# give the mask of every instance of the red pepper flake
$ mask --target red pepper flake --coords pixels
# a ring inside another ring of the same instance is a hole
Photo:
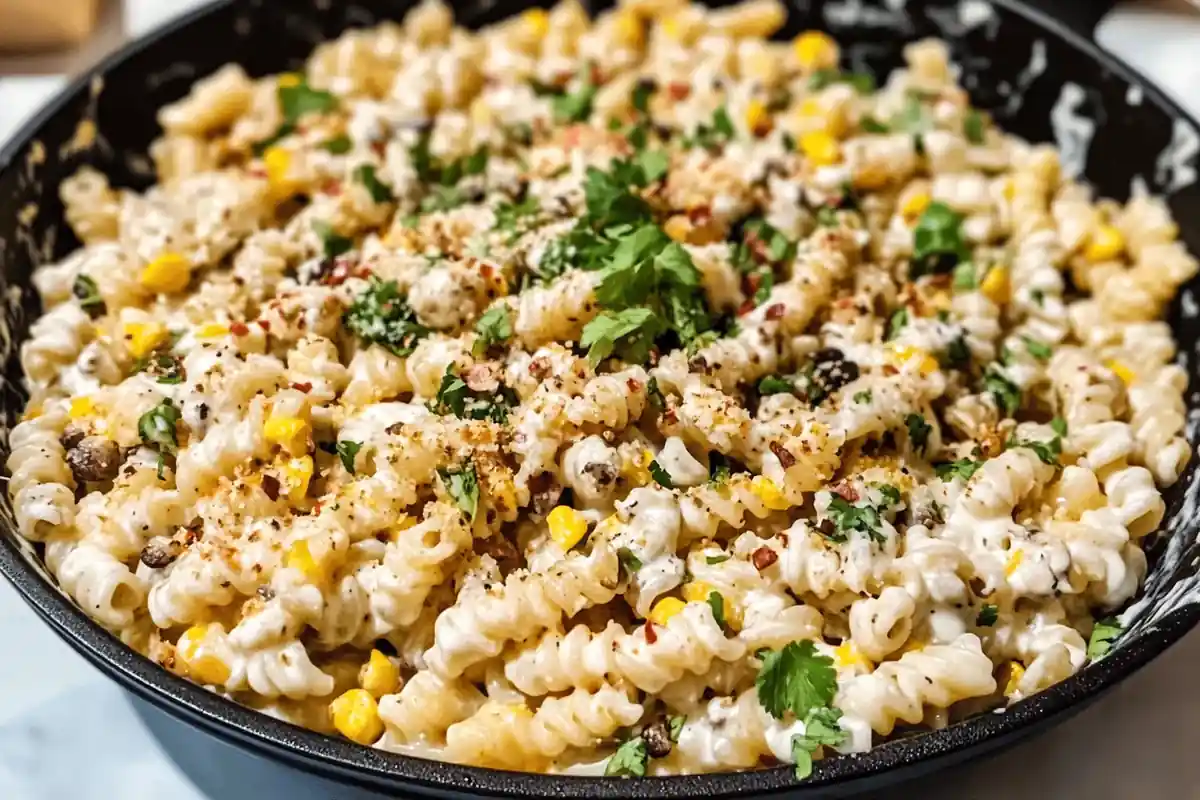
[[[706,205],[701,205],[687,211],[687,217],[695,226],[700,227],[710,224],[713,219],[710,207]]]
[[[690,95],[691,87],[688,83],[677,81],[673,81],[668,84],[667,88],[670,98],[677,101],[681,101],[685,99]]]
[[[528,369],[531,376],[539,380],[544,379],[550,372],[552,366],[549,358],[544,356],[540,356],[535,358],[531,361]]]
[[[889,376],[893,375],[898,374],[898,369],[891,365],[884,365],[882,370],[884,375]]]
[[[738,310],[738,315],[740,316],[745,315],[753,311],[756,305],[752,298],[745,300]]]
[[[258,326],[265,332],[270,332],[270,324],[268,320],[263,319],[259,319],[255,321]]]
[[[643,387],[641,382],[634,378],[629,378],[627,381],[627,387],[630,392],[637,393],[641,391]]]
[[[319,190],[324,194],[335,196],[340,195],[342,191],[342,183],[336,179],[331,179],[323,183]]]
[[[831,487],[831,491],[841,497],[848,502],[852,503],[856,502],[860,499],[860,495],[855,487],[843,481]]]
[[[310,392],[312,388],[312,384],[310,382],[296,383],[295,382],[291,384],[291,388],[292,388],[306,394]]]
[[[796,459],[794,455],[790,453],[787,449],[777,442],[771,442],[769,446],[770,450],[777,458],[784,469],[787,469],[795,465]]]
[[[371,141],[370,146],[373,152],[381,157],[385,156],[386,150],[386,140],[375,140]]]
[[[262,488],[272,502],[278,500],[280,488],[280,483],[278,479],[270,475],[264,475],[262,479]]]
[[[653,623],[649,620],[647,620],[644,626],[646,640],[648,644],[654,644],[657,640],[657,635],[655,632]]]
[[[756,569],[760,571],[767,569],[778,560],[778,554],[773,550],[765,545],[752,552],[752,562]]]
[[[251,177],[262,179],[267,179],[267,174],[264,168],[257,166],[253,166],[248,169],[247,172]]]
[[[233,322],[230,326],[230,331],[236,336],[244,336],[249,333],[249,329],[243,322]]]
[[[769,320],[778,320],[782,318],[786,310],[785,304],[780,303],[774,303],[765,310],[765,318]]]
[[[782,533],[777,534],[776,537],[781,543],[785,548],[788,544],[788,534],[780,532]]]
[[[595,86],[599,86],[605,84],[604,75],[597,63],[593,62],[590,65],[590,82]]]
[[[490,280],[493,276],[495,272],[495,268],[490,263],[482,262],[480,268],[480,274],[486,279]]]

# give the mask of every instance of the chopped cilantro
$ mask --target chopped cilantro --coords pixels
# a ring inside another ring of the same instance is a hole
[[[572,92],[564,92],[553,97],[551,102],[555,119],[558,123],[584,122],[590,117],[597,89],[592,80],[590,68],[586,67],[580,71],[578,87]]]
[[[417,322],[414,314],[394,281],[383,281],[372,275],[368,287],[361,292],[343,316],[343,322],[348,329],[366,342],[380,344],[399,356],[409,355],[420,339],[428,335],[429,330]]]
[[[627,547],[619,547],[617,553],[618,559],[621,567],[628,573],[632,575],[636,573],[641,569],[643,565],[640,559]]]
[[[943,367],[948,368],[960,369],[965,367],[970,363],[971,355],[970,349],[964,336],[960,334],[948,342],[945,352],[939,354],[939,362]]]
[[[487,420],[501,424],[507,422],[510,407],[516,404],[516,398],[508,387],[502,387],[499,391],[485,392],[476,392],[470,389],[466,383],[453,372],[454,364],[447,366],[431,409],[441,415],[452,414],[461,419]]]
[[[762,707],[775,718],[782,719],[789,710],[797,719],[806,719],[813,710],[829,706],[837,691],[837,677],[832,658],[819,654],[811,640],[789,643],[779,651],[767,651],[762,658],[762,664],[756,678],[757,696]]]
[[[795,392],[795,387],[792,381],[784,377],[775,375],[769,375],[762,378],[759,382],[758,387],[759,395],[766,396],[777,394],[791,394]]]
[[[168,385],[177,385],[184,380],[182,363],[180,359],[167,353],[160,352],[137,359],[131,366],[131,374],[137,374],[143,372],[149,372],[156,376],[156,383]]]
[[[353,246],[353,240],[337,233],[330,223],[319,220],[313,222],[312,228],[322,242],[325,258],[335,258],[351,250]]]
[[[678,742],[683,727],[687,719],[686,715],[676,715],[668,719],[668,737],[673,742]]]
[[[1048,441],[1026,440],[1016,440],[1015,435],[1006,444],[1006,448],[1023,448],[1032,450],[1040,461],[1048,465],[1057,465],[1062,450],[1060,436],[1056,436]]]
[[[999,407],[1009,417],[1014,416],[1021,405],[1022,397],[1020,388],[999,371],[990,367],[983,377],[983,384],[984,390],[991,394]]]
[[[797,780],[804,780],[811,775],[813,764],[812,756],[822,746],[838,746],[846,740],[848,734],[838,725],[843,712],[834,707],[827,706],[813,709],[805,719],[805,734],[793,736],[791,744],[795,776]]]
[[[945,481],[949,481],[958,476],[965,481],[969,480],[979,468],[983,466],[983,462],[967,458],[949,462],[945,462],[934,465],[936,476]]]
[[[720,483],[726,481],[731,477],[732,471],[727,458],[719,452],[714,451],[709,453],[709,481],[715,483]]]
[[[733,139],[735,135],[735,128],[727,110],[723,105],[716,109],[710,122],[698,125],[692,135],[684,139],[684,146],[689,148],[696,147],[712,150]]]
[[[181,418],[180,410],[173,405],[171,400],[167,398],[141,415],[138,421],[138,432],[144,443],[157,448],[159,454],[157,470],[158,479],[162,480],[165,463],[165,454],[176,454],[178,445],[176,426]]]
[[[1113,644],[1123,630],[1121,623],[1116,617],[1111,617],[1097,621],[1089,638],[1087,653],[1088,658],[1093,661],[1099,660],[1109,653]]]
[[[1055,417],[1050,421],[1049,425],[1059,437],[1067,437],[1068,429],[1066,421],[1060,417]]]
[[[963,132],[968,141],[974,144],[982,144],[985,140],[985,130],[986,122],[983,114],[974,109],[970,109],[965,115],[963,123]]]
[[[707,565],[713,565],[723,563],[731,558],[731,556],[727,554],[723,554],[718,556],[709,556],[705,558]]]
[[[710,592],[707,598],[707,602],[711,609],[714,619],[721,628],[726,628],[725,605],[723,596],[715,590]]]
[[[661,412],[665,410],[666,406],[666,402],[665,397],[658,385],[656,377],[651,377],[647,384],[647,398],[649,403],[656,411]]]
[[[853,402],[860,404],[866,404],[872,402],[872,390],[864,390],[853,395]]]
[[[956,266],[953,271],[952,286],[957,291],[972,291],[978,287],[978,282],[976,266],[973,262],[963,261]]]
[[[914,229],[914,250],[909,273],[914,279],[923,275],[950,272],[953,267],[969,258],[970,252],[962,232],[963,216],[942,202],[933,202],[923,212]]]
[[[657,89],[656,85],[653,81],[645,80],[639,80],[635,85],[631,93],[631,103],[634,109],[640,114],[644,115],[648,113],[650,99]]]
[[[654,340],[662,331],[662,322],[650,308],[629,308],[616,312],[604,312],[589,322],[583,330],[579,346],[588,349],[588,360],[595,366],[615,352],[624,360],[633,363],[642,363],[647,359]]]
[[[311,113],[326,113],[338,109],[337,97],[326,91],[313,89],[308,85],[306,80],[302,80],[294,85],[280,85],[277,89],[277,97],[285,124],[295,125],[304,116]]]
[[[1044,343],[1026,336],[1022,338],[1030,355],[1039,361],[1043,362],[1048,361],[1052,354],[1052,348],[1048,345]]]
[[[319,146],[331,154],[340,155],[350,152],[353,146],[352,140],[347,136],[343,135],[329,139]]]
[[[670,475],[656,460],[652,460],[649,465],[648,469],[653,480],[661,486],[668,489],[673,489],[674,487],[672,479]]]
[[[821,532],[833,542],[846,542],[850,532],[857,531],[867,534],[872,540],[883,541],[881,530],[882,520],[879,509],[869,504],[853,505],[839,495],[833,495],[826,511],[826,516],[833,525],[833,529],[830,533]]]
[[[889,131],[894,132],[910,133],[919,136],[929,130],[932,125],[932,120],[919,96],[910,93],[903,108],[892,117],[888,126]]]
[[[981,627],[991,627],[998,621],[998,606],[990,604],[984,604],[976,616],[975,625]]]
[[[391,188],[378,179],[375,165],[363,164],[354,171],[354,179],[365,187],[374,202],[379,204],[394,202],[396,198]]]
[[[649,756],[647,746],[644,740],[640,735],[626,740],[607,761],[604,773],[606,777],[645,777]]]
[[[106,313],[106,305],[99,291],[98,286],[94,279],[84,274],[78,274],[75,279],[72,286],[72,294],[79,302],[80,306],[90,317],[94,318]]]
[[[530,195],[518,203],[503,202],[495,208],[496,229],[512,233],[516,233],[526,219],[540,213],[540,204],[536,196]]]
[[[473,521],[478,510],[479,498],[480,493],[477,474],[473,464],[468,463],[460,468],[454,470],[442,468],[438,472],[447,491],[457,506],[468,519]]]
[[[919,453],[925,451],[932,428],[928,423],[922,414],[911,413],[906,416],[905,421],[910,441],[914,450]]]
[[[337,442],[336,447],[336,452],[346,470],[352,475],[356,473],[355,462],[358,453],[362,447],[362,443],[349,440],[342,440]]]
[[[852,72],[847,73],[836,69],[820,69],[813,73],[809,80],[809,88],[813,91],[819,91],[836,83],[845,83],[851,85],[859,94],[869,94],[875,90],[876,84],[874,77],[868,73]]]
[[[472,347],[473,354],[477,357],[484,355],[492,346],[502,344],[508,341],[513,333],[512,323],[508,306],[500,305],[489,309],[479,317],[474,326],[477,337]]]
[[[887,323],[884,341],[891,341],[898,337],[900,333],[909,323],[909,313],[907,307],[901,307],[892,313],[889,318]]]
[[[860,120],[860,126],[863,132],[871,134],[883,134],[891,132],[890,126],[870,115],[864,115]]]

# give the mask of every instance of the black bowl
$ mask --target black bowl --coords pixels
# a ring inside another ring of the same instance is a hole
[[[447,796],[454,794],[599,798],[707,796],[726,797],[785,792],[810,797],[836,796],[881,786],[1006,746],[1069,716],[1182,638],[1200,617],[1200,550],[1196,512],[1199,486],[1191,469],[1168,496],[1167,533],[1150,546],[1151,570],[1142,597],[1127,615],[1127,630],[1111,655],[1058,685],[1006,710],[882,745],[867,754],[821,761],[811,779],[798,787],[788,768],[734,774],[634,780],[554,777],[502,772],[415,759],[364,748],[260,715],[180,679],[121,645],[59,592],[34,547],[18,539],[8,499],[0,500],[0,569],[29,604],[77,651],[147,704],[223,742],[346,787],[396,793]],[[1196,184],[1197,124],[1144,79],[1062,23],[1012,0],[910,1],[902,10],[879,0],[800,0],[782,36],[810,27],[828,28],[842,42],[850,65],[882,75],[899,63],[903,43],[932,34],[948,39],[974,101],[992,112],[1002,126],[1033,141],[1057,140],[1065,147],[1064,168],[1084,175],[1101,193],[1123,200],[1136,182],[1167,196],[1188,247],[1200,253],[1200,185]],[[272,0],[222,0],[124,49],[72,85],[34,119],[0,155],[0,289],[8,302],[0,340],[6,357],[0,409],[7,430],[20,417],[23,401],[16,351],[39,307],[29,279],[34,266],[62,257],[76,245],[55,190],[82,163],[92,164],[122,185],[141,187],[153,181],[144,152],[156,134],[155,109],[183,95],[193,80],[235,60],[255,75],[298,67],[314,45],[349,28],[400,16],[411,3],[406,0],[282,3]],[[1185,365],[1194,378],[1200,326],[1177,302],[1170,313]],[[457,5],[460,22],[475,27],[514,13],[528,2],[500,7],[486,1]],[[1063,1],[1061,11],[1086,25],[1097,20],[1098,5]],[[80,135],[82,122],[95,123],[100,137]]]

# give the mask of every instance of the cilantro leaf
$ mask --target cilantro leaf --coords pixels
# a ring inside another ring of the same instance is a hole
[[[342,135],[330,139],[321,144],[320,147],[330,153],[336,155],[342,155],[351,151],[353,146],[352,140],[348,136]]]
[[[706,557],[706,564],[711,565],[719,564],[729,560],[731,556],[727,554],[723,554],[718,556],[710,556]]]
[[[873,134],[883,134],[891,132],[891,127],[887,124],[868,114],[861,117],[860,122],[860,126],[864,133]]]
[[[983,377],[983,389],[991,394],[1000,408],[1005,412],[1006,416],[1014,416],[1021,405],[1022,397],[1020,388],[999,371],[990,367]]]
[[[327,91],[312,89],[304,79],[293,85],[279,85],[277,89],[277,97],[284,121],[293,126],[304,116],[311,113],[326,113],[338,109],[337,97]]]
[[[638,80],[631,93],[631,104],[635,110],[640,114],[647,114],[649,110],[649,103],[651,96],[657,91],[657,86],[653,81],[647,80]]]
[[[860,404],[866,404],[872,402],[872,390],[864,390],[854,394],[853,399],[854,402]]]
[[[991,627],[998,621],[998,606],[991,604],[984,604],[977,615],[975,622],[976,625],[982,627]]]
[[[540,210],[540,204],[536,196],[530,195],[518,203],[503,202],[495,208],[496,224],[495,229],[516,233],[521,225],[522,221],[529,217],[536,215]]]
[[[676,715],[668,719],[668,736],[671,741],[677,743],[687,718],[685,715]]]
[[[836,746],[842,744],[847,737],[846,731],[842,730],[838,723],[843,713],[839,709],[832,707],[815,708],[805,720],[805,733],[792,738],[792,754],[795,765],[795,775],[798,780],[804,780],[811,775],[813,763],[812,756],[822,746]]]
[[[583,122],[590,117],[597,89],[592,81],[590,68],[585,68],[580,73],[578,87],[572,92],[565,92],[554,97],[551,102],[555,120],[560,123]]]
[[[692,135],[684,139],[684,146],[689,148],[696,147],[712,150],[733,139],[735,135],[735,128],[727,110],[723,105],[716,109],[710,122],[698,125]]]
[[[437,470],[447,491],[457,506],[469,520],[473,521],[478,510],[479,498],[479,489],[478,478],[474,465],[469,463],[455,470],[443,468]]]
[[[855,72],[846,73],[836,69],[821,69],[814,72],[809,80],[809,87],[811,91],[819,91],[836,83],[845,83],[851,85],[859,94],[869,94],[876,90],[876,82],[873,76],[867,73]]]
[[[833,524],[833,530],[827,534],[823,529],[821,533],[834,542],[846,542],[849,532],[858,531],[866,534],[873,540],[882,541],[881,525],[882,519],[879,510],[870,504],[852,505],[840,496],[834,494],[826,510],[826,516]]]
[[[346,470],[351,474],[356,474],[355,461],[358,453],[362,447],[362,443],[349,440],[342,440],[337,442],[336,447],[336,452]]]
[[[914,450],[919,453],[925,450],[932,428],[922,414],[910,413],[905,418],[905,423],[908,431],[909,439]]]
[[[983,464],[983,462],[967,458],[949,462],[945,462],[934,465],[936,476],[946,482],[960,476],[964,481],[968,481]]]
[[[909,313],[907,307],[901,307],[892,313],[888,320],[884,341],[890,341],[896,339],[900,333],[909,323]]]
[[[617,553],[619,562],[621,567],[625,569],[631,576],[641,569],[643,565],[640,559],[627,547],[619,547]]]
[[[434,413],[443,414],[451,413],[460,418],[465,417],[465,405],[469,389],[464,381],[454,373],[454,363],[447,366],[437,393],[433,407]]]
[[[1055,417],[1050,421],[1049,425],[1059,437],[1067,437],[1068,429],[1066,421],[1060,417]]]
[[[647,358],[654,339],[662,332],[662,322],[650,308],[629,308],[615,312],[604,312],[589,322],[583,330],[579,346],[588,349],[588,358],[594,367],[615,352],[630,363],[643,363]]]
[[[968,141],[974,144],[982,144],[985,140],[985,119],[982,113],[974,109],[970,109],[964,117],[963,126],[963,132]]]
[[[943,203],[934,201],[923,212],[914,229],[914,250],[910,268],[910,276],[914,278],[924,275],[948,272],[971,255],[962,231],[963,216]]]
[[[430,331],[415,320],[415,315],[394,281],[383,281],[371,275],[368,287],[358,295],[353,303],[343,316],[343,322],[348,329],[366,342],[380,344],[398,356],[405,356],[410,354],[420,339],[428,335]]]
[[[312,228],[322,242],[325,258],[335,258],[347,252],[353,248],[353,239],[338,234],[330,223],[319,220],[313,222]]]
[[[1048,345],[1044,343],[1026,336],[1022,338],[1030,355],[1039,361],[1043,362],[1048,361],[1052,354],[1052,348]]]
[[[972,291],[978,287],[978,282],[976,266],[973,262],[965,261],[958,264],[953,270],[952,287],[957,291]]]
[[[75,279],[72,286],[72,294],[79,302],[80,306],[90,317],[95,318],[106,313],[106,305],[99,291],[98,286],[94,279],[84,274],[78,274]]]
[[[939,364],[945,368],[961,369],[967,366],[971,359],[971,352],[964,336],[960,334],[948,342],[945,351],[938,354]]]
[[[765,710],[778,719],[783,719],[788,710],[799,719],[805,719],[812,710],[830,705],[837,691],[837,678],[832,659],[817,652],[811,640],[790,643],[778,651],[766,651],[756,681],[758,699]]]
[[[727,458],[722,454],[713,450],[709,455],[709,476],[710,482],[719,483],[727,480],[731,477],[732,471]]]
[[[674,489],[673,481],[670,475],[656,460],[652,460],[648,467],[651,477],[661,486],[668,489]]]
[[[512,323],[508,307],[500,304],[488,310],[478,318],[474,327],[477,337],[472,348],[473,354],[477,357],[484,355],[492,346],[505,343],[510,339],[513,333]]]
[[[646,744],[643,738],[639,736],[629,739],[620,745],[613,755],[608,759],[604,773],[606,777],[645,777],[649,755]]]
[[[781,376],[773,375],[769,375],[762,378],[759,382],[758,387],[758,391],[761,396],[767,396],[777,394],[791,394],[795,392],[795,387],[791,380]]]
[[[178,447],[176,426],[181,418],[180,411],[173,405],[171,400],[167,398],[141,415],[138,421],[138,432],[142,440],[148,445],[157,447],[159,454],[157,469],[158,480],[163,480],[165,461],[164,454],[176,454]]]
[[[715,590],[710,592],[707,598],[707,603],[711,608],[714,619],[723,630],[726,626],[725,607],[723,596]]]
[[[380,204],[394,202],[396,198],[391,188],[378,179],[376,167],[369,164],[363,164],[357,168],[353,174],[355,180],[362,184],[367,190],[373,201]]]
[[[1088,658],[1093,661],[1099,660],[1109,653],[1113,644],[1123,630],[1121,623],[1116,617],[1111,617],[1097,621],[1089,638],[1087,653]]]
[[[647,396],[649,404],[657,411],[661,412],[665,410],[666,404],[665,397],[658,385],[656,377],[651,377],[647,384]]]
[[[909,94],[904,107],[891,118],[888,128],[892,132],[910,133],[919,136],[929,130],[932,126],[932,120],[919,96],[915,94]]]
[[[1009,448],[1023,448],[1032,450],[1044,464],[1054,466],[1058,464],[1058,459],[1062,451],[1061,438],[1057,435],[1049,441],[1027,440],[1016,440],[1015,435],[1005,445]]]

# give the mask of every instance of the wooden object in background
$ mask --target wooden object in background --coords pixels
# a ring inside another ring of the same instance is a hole
[[[0,50],[32,50],[77,44],[86,38],[93,30],[97,19],[100,0],[0,0]]]

